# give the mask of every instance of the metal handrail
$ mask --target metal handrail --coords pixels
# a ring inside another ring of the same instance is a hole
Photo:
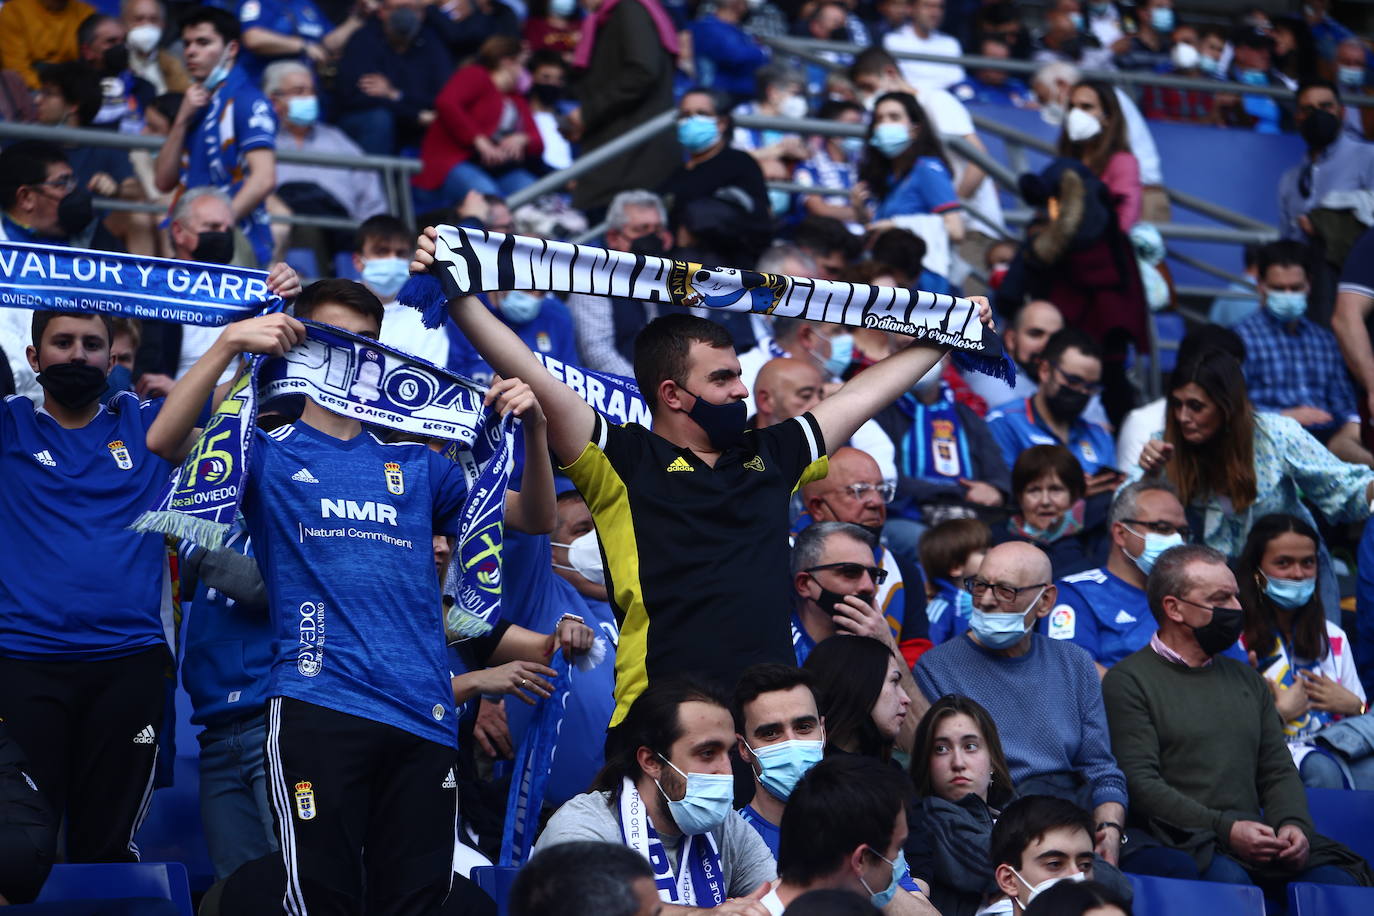
[[[1233,81],[1172,76],[1141,71],[1106,70],[1077,68],[1082,78],[1098,80],[1114,84],[1149,86],[1200,91],[1212,94],[1229,93],[1291,99],[1295,92],[1285,87],[1259,86]],[[992,69],[1021,74],[1033,74],[1046,64],[966,54],[955,56],[916,51],[883,48],[893,59],[952,64],[958,64],[968,69]],[[760,36],[759,40],[783,51],[800,55],[804,53],[812,60],[839,68],[843,65],[815,57],[825,52],[855,55],[867,49],[851,43],[785,36]],[[1342,100],[1344,104],[1355,107],[1374,107],[1374,96],[1353,96]]]
[[[421,170],[421,163],[414,159],[363,154],[350,156],[291,149],[277,149],[276,158],[281,162],[346,169],[366,169],[380,172],[391,209],[407,224],[414,223],[413,203],[407,181],[408,176]],[[130,150],[158,151],[164,141],[160,137],[89,128],[60,127],[0,121],[0,139],[38,139],[65,145],[92,146]],[[356,229],[356,223],[337,218],[293,216],[288,218],[275,218],[280,222],[329,228]],[[326,225],[319,220],[334,219],[335,225]],[[155,206],[149,213],[163,210]]]

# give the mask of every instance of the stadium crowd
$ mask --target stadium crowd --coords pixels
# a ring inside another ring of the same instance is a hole
[[[1225,17],[1172,2],[957,0],[246,0],[201,6],[152,0],[5,0],[0,7],[0,121],[159,137],[155,151],[79,141],[64,131],[0,148],[0,242],[257,268],[289,308],[216,327],[90,313],[0,309],[0,906],[32,904],[55,863],[133,863],[141,823],[171,779],[180,691],[200,750],[198,824],[215,870],[200,913],[497,913],[473,867],[521,866],[501,898],[511,914],[1131,914],[1132,876],[1258,886],[1276,914],[1291,882],[1374,887],[1370,863],[1314,824],[1307,790],[1374,791],[1374,435],[1374,105],[1374,50],[1317,0],[1283,16],[1256,5]],[[471,474],[436,443],[372,427],[305,397],[266,402],[254,419],[241,511],[222,547],[131,529],[175,469],[211,454],[200,433],[247,361],[305,349],[306,321],[344,329],[480,383],[492,412],[518,418],[520,457],[505,493],[499,621],[480,636],[444,632]],[[968,296],[1017,369],[1014,381],[961,368],[941,347],[887,330],[582,292],[510,289],[453,297],[438,329],[397,298],[411,276],[436,271],[437,226],[469,227],[752,272]],[[1175,287],[1163,234],[1172,206],[1152,125],[1299,136],[1305,152],[1272,185],[1276,239],[1244,248],[1245,276],[1202,307]],[[1033,109],[1059,132],[1050,164],[999,191],[971,111]],[[671,109],[675,125],[532,200],[522,191]],[[637,389],[643,423],[603,409],[578,377]],[[1217,91],[1083,78],[1105,69],[1224,81]],[[849,126],[823,136],[735,122],[748,115]],[[367,156],[416,160],[407,189],[388,186]],[[1031,73],[961,65],[963,54],[1031,63]],[[1152,332],[1162,315],[1187,317],[1175,349]],[[771,42],[788,36],[833,42],[802,56]],[[278,159],[280,150],[335,156],[328,165]],[[1015,196],[1034,212],[1022,226],[1003,209]],[[118,912],[177,912],[146,900]]]

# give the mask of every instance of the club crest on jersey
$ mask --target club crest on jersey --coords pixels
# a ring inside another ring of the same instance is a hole
[[[387,489],[392,495],[403,495],[404,491],[404,480],[402,470],[400,464],[395,462],[388,462],[384,464],[384,471]]]
[[[760,456],[756,454],[752,459],[744,463],[743,467],[752,470],[759,472],[763,472],[765,470],[765,466]]]
[[[304,822],[315,818],[317,814],[312,783],[308,781],[301,781],[294,786],[294,793],[297,815]]]
[[[115,440],[106,444],[116,464],[120,469],[129,470],[133,468],[133,463],[131,455],[123,440]]]

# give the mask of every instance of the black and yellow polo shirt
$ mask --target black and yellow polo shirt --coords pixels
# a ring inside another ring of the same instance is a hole
[[[592,439],[577,460],[564,471],[582,493],[595,522],[603,556],[609,599],[622,623],[616,659],[615,711],[611,725],[618,724],[651,679],[681,672],[715,680],[731,689],[743,669],[758,662],[795,663],[790,632],[788,503],[792,494],[802,484],[825,476],[828,467],[819,423],[809,413],[762,430],[749,430],[740,446],[726,450],[713,467],[638,424],[614,425],[598,414]]]

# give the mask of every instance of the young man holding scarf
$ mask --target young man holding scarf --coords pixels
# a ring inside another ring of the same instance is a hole
[[[451,775],[458,738],[431,535],[455,531],[468,489],[464,467],[415,442],[384,443],[352,417],[334,413],[307,399],[299,421],[255,435],[242,508],[266,586],[279,642],[268,689],[268,779],[287,878],[283,907],[288,912],[351,912],[365,895],[368,913],[436,912],[450,888],[456,794]],[[233,324],[175,387],[158,422],[147,431],[149,448],[170,459],[179,458],[199,406],[223,370],[243,352],[280,356],[305,340],[306,328],[297,319],[274,313]],[[489,389],[484,402],[498,413],[524,417],[527,456],[521,493],[507,493],[507,524],[534,533],[553,529],[554,497],[542,413],[527,385],[508,378]],[[368,338],[378,336],[384,311],[378,298],[362,285],[345,279],[314,283],[295,300],[296,315]],[[569,621],[555,638],[566,643],[569,631],[582,625]]]
[[[636,341],[635,371],[641,393],[653,414],[653,432],[637,424],[612,425],[571,389],[553,378],[514,332],[476,298],[464,295],[447,303],[450,315],[496,373],[526,379],[548,412],[550,445],[592,510],[602,547],[611,602],[623,623],[617,665],[615,726],[653,679],[683,671],[731,685],[751,663],[794,661],[787,608],[777,600],[788,588],[787,512],[791,494],[800,485],[824,473],[827,452],[849,440],[860,425],[904,392],[942,357],[943,348],[918,342],[875,364],[807,413],[764,430],[747,430],[747,394],[731,339],[720,325],[688,315],[670,314],[648,324]],[[428,271],[434,263],[438,230],[426,229],[411,271]],[[992,321],[986,299],[974,300],[984,326]]]
[[[181,17],[185,68],[193,80],[155,162],[155,183],[161,193],[211,184],[231,194],[233,215],[251,245],[259,263],[268,263],[274,247],[264,202],[276,185],[275,147],[277,124],[273,107],[236,64],[240,33],[239,21],[229,13],[214,7],[194,7]]]
[[[166,645],[171,629],[166,553],[161,536],[136,533],[128,527],[155,499],[171,466],[144,443],[146,432],[160,415],[163,401],[140,402],[132,392],[121,392],[102,405],[111,366],[111,320],[103,315],[35,311],[27,360],[45,393],[42,408],[17,395],[0,404],[0,606],[0,716],[27,755],[32,775],[56,813],[67,817],[67,862],[136,862],[133,836],[146,812],[165,701],[166,669],[174,663]],[[299,288],[294,273],[281,266],[268,280],[271,291],[290,296]],[[250,343],[253,329],[231,324],[225,335],[233,347]],[[211,394],[208,387],[187,408],[193,421]],[[173,452],[189,445],[184,434]]]
[[[607,764],[590,792],[574,797],[554,814],[536,846],[536,853],[569,841],[592,840],[623,844],[643,855],[653,868],[664,914],[719,914],[723,916],[768,916],[758,900],[776,874],[773,859],[765,842],[732,808],[734,782],[728,750],[737,741],[727,699],[711,685],[685,678],[668,678],[655,683],[635,700],[621,728],[613,733],[607,749]]]

